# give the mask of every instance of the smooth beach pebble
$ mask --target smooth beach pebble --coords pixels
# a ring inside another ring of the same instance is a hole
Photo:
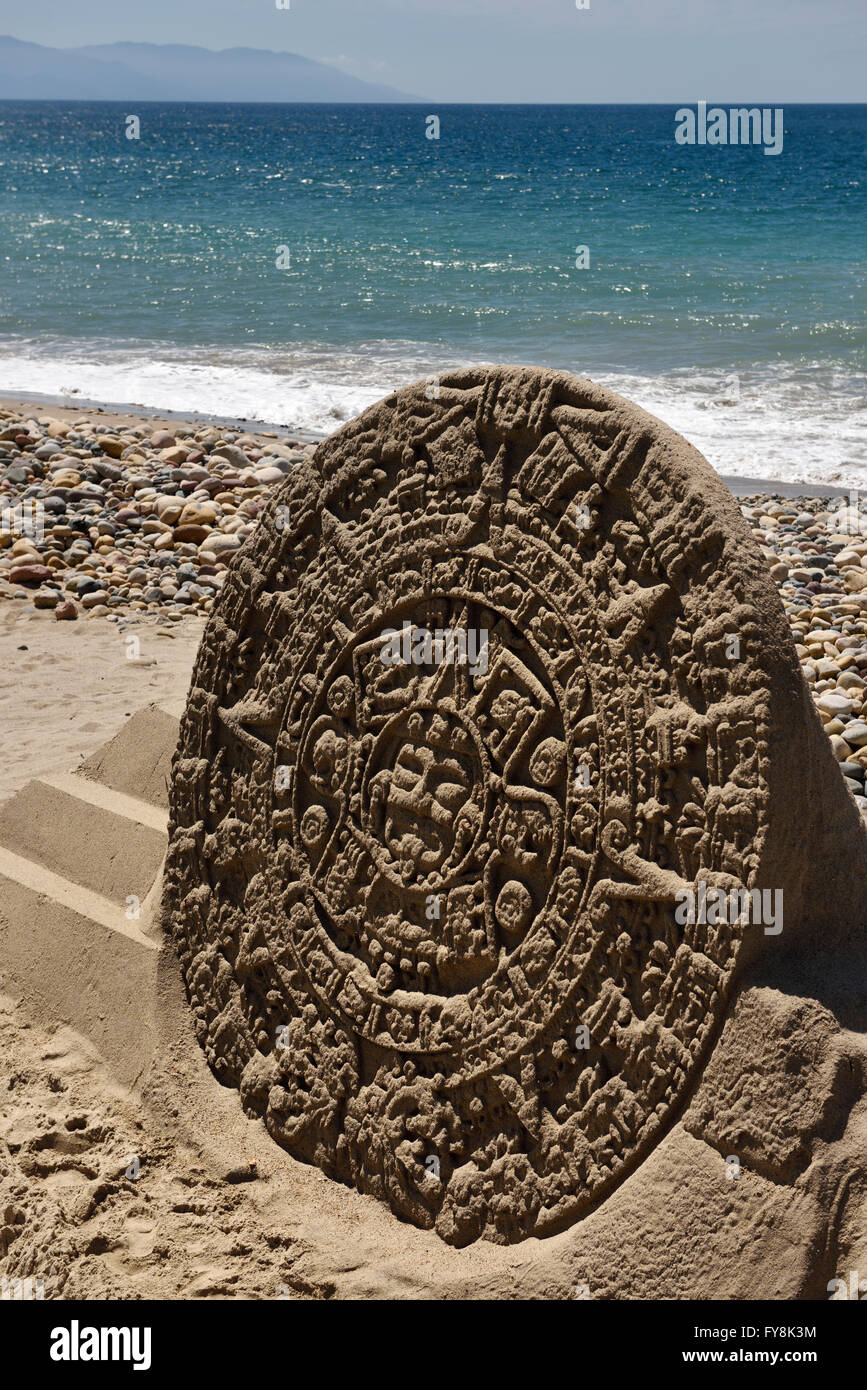
[[[43,589],[37,591],[33,596],[33,603],[37,609],[50,609],[56,607],[60,599],[60,595],[57,591],[49,589]]]
[[[857,762],[845,761],[840,764],[840,769],[844,776],[850,778],[863,782],[865,774],[865,769],[863,765]]]
[[[9,573],[8,577],[11,583],[40,583],[52,577],[52,570],[44,565],[36,563],[15,566]]]
[[[101,435],[96,439],[96,443],[103,452],[113,457],[120,457],[124,449],[125,445],[123,440],[117,436]]]
[[[819,708],[833,715],[845,715],[851,713],[853,707],[851,700],[842,695],[827,691],[818,698],[817,703]]]
[[[849,725],[843,730],[842,737],[848,744],[858,748],[867,745],[867,724],[859,720]]]

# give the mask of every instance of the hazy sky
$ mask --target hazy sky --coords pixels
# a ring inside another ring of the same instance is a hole
[[[195,44],[213,48],[248,46],[290,51],[336,64],[359,77],[391,85],[427,101],[696,101],[702,97],[719,102],[865,101],[864,55],[867,50],[867,3],[859,0],[589,0],[590,9],[577,10],[575,0],[291,0],[291,9],[278,11],[275,0],[157,0],[123,5],[113,0],[0,0],[0,33],[59,47],[120,40]]]

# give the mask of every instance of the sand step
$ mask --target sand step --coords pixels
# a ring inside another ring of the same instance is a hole
[[[168,812],[156,805],[122,793],[76,773],[59,773],[42,777],[38,780],[103,810],[117,814],[166,835],[168,828]]]
[[[145,937],[118,909],[43,870],[34,875],[27,862],[0,850],[0,991],[12,995],[31,1019],[49,1030],[66,1023],[90,1040],[121,1081],[132,1085],[145,1071],[155,1043],[154,1001],[161,953],[156,942]]]
[[[91,1040],[122,1081],[132,1084],[147,1068],[155,1041],[155,996],[161,944],[152,922],[154,908],[158,906],[167,836],[167,781],[179,727],[175,716],[153,705],[133,716],[118,734],[73,772],[61,771],[30,782],[0,809],[0,990],[15,995],[34,1021],[50,1026],[67,1023]]]
[[[160,868],[166,845],[165,813],[154,807],[135,807],[131,799],[74,774],[31,781],[0,809],[0,847],[119,905],[132,896],[141,899],[147,894]]]
[[[116,735],[80,765],[77,772],[87,778],[119,792],[167,810],[172,757],[178,738],[178,717],[162,706],[150,705],[134,714]]]
[[[137,924],[141,919],[140,909],[137,916],[131,906],[121,905],[51,872],[32,860],[0,846],[0,876],[28,890],[39,899],[45,899],[111,931],[118,932],[149,949],[158,949],[158,944],[153,938],[146,936]]]

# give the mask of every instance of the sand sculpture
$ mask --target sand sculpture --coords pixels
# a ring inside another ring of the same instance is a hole
[[[588,381],[556,372],[479,367],[399,391],[335,434],[289,476],[233,567],[202,642],[174,765],[164,916],[181,962],[198,1038],[215,1073],[286,1149],[460,1247],[483,1237],[504,1243],[560,1231],[599,1205],[649,1154],[693,1096],[743,972],[769,957],[798,964],[816,940],[828,951],[852,933],[851,864],[865,865],[865,837],[804,688],[781,607],[735,503],[700,455],[660,422]]]

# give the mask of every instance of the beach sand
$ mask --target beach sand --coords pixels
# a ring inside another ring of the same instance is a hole
[[[19,605],[10,604],[0,611],[0,700],[3,710],[3,743],[5,755],[0,766],[0,803],[30,779],[63,766],[71,769],[116,733],[130,715],[149,703],[169,705],[181,713],[203,622],[193,619],[169,629],[155,619],[140,623],[133,629],[139,640],[140,657],[130,660],[128,643],[115,625],[98,619],[75,623],[57,623],[50,611],[23,613]]]

